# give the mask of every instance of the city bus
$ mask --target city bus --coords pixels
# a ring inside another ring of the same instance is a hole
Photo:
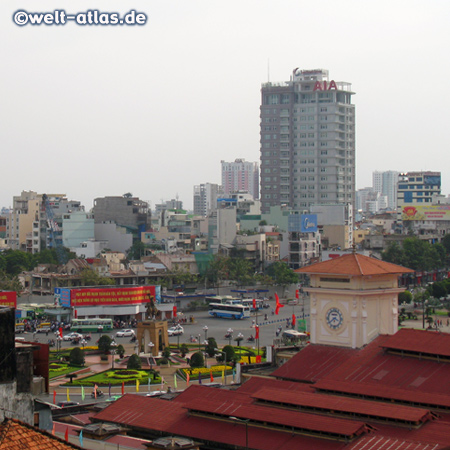
[[[261,299],[255,299],[256,305],[256,310],[253,306],[253,299],[242,299],[240,302],[242,305],[249,306],[250,310],[251,311],[255,311],[263,309],[264,305],[264,301]]]
[[[102,318],[91,318],[89,319],[73,319],[71,323],[71,330],[79,333],[90,332],[98,332],[96,331],[108,332],[113,329],[113,323],[112,319]]]
[[[250,318],[250,307],[239,304],[210,303],[208,309],[210,315],[214,317],[236,319]]]
[[[218,295],[214,296],[206,296],[204,301],[208,304],[213,303],[241,303],[241,299],[240,298],[227,295],[219,296],[221,295]]]

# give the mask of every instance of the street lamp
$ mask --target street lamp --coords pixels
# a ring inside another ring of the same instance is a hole
[[[116,342],[114,341],[113,341],[110,346],[110,350],[112,355],[112,370],[114,370],[114,358],[117,346]]]
[[[222,351],[216,348],[215,347],[214,351],[218,352],[224,355],[224,366],[225,364],[224,373],[224,384],[226,387],[227,383],[226,381],[227,379],[227,355],[225,351]]]
[[[206,324],[203,328],[203,330],[205,333],[205,341],[207,341],[207,337],[208,327]]]
[[[237,337],[236,338],[237,345],[240,346],[240,342],[244,339],[244,337],[242,333],[238,333]]]
[[[425,328],[425,316],[427,312],[427,310],[428,300],[423,300],[423,328]]]
[[[229,328],[227,331],[227,333],[229,341],[229,345],[231,345],[232,336],[233,332],[233,329]]]
[[[83,338],[80,343],[82,347],[83,351],[87,342],[87,341]]]
[[[202,343],[204,343],[205,348],[205,352],[204,361],[206,369],[208,367],[207,364],[207,351],[208,341],[206,340]]]
[[[150,353],[150,367],[151,365],[150,369],[152,370],[153,357],[153,348],[155,345],[151,340],[148,344],[149,349]]]
[[[201,350],[201,334],[198,334],[198,338],[199,350],[198,350],[200,354]]]
[[[58,333],[57,339],[56,337],[57,351],[58,357],[61,350],[61,344],[63,340],[63,339]]]
[[[245,446],[246,450],[248,450],[248,425],[249,419],[242,419],[232,416],[230,416],[229,419],[231,419],[233,421],[243,423],[245,424],[245,442],[246,442]]]

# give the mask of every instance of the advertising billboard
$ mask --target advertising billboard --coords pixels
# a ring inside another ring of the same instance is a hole
[[[102,306],[107,305],[111,306],[135,304],[147,304],[152,296],[156,303],[161,303],[160,286],[137,286],[135,287],[111,288],[89,288],[71,289],[71,305],[75,307],[94,306]]]
[[[304,214],[302,215],[301,216],[301,231],[302,233],[313,232],[317,232],[317,214]]]
[[[0,304],[1,306],[5,306],[13,308],[17,308],[17,293],[14,291],[0,291]]]
[[[424,206],[420,205],[410,206],[402,206],[402,221],[421,221],[425,220],[436,221],[450,221],[450,204],[440,204],[438,205],[430,205]]]

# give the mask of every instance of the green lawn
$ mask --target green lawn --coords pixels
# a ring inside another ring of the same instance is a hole
[[[123,382],[127,385],[132,384],[136,384],[137,379],[140,385],[147,385],[150,378],[150,384],[158,384],[162,382],[158,372],[151,370],[137,370],[117,369],[115,370],[109,370],[102,372],[80,379],[74,379],[72,383],[66,383],[65,386],[93,386],[96,384],[99,386],[120,386]]]

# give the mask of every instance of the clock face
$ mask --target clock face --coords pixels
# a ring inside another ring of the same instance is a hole
[[[343,315],[341,311],[337,308],[333,307],[328,310],[326,314],[326,320],[327,324],[331,329],[335,330],[339,329],[342,326],[343,322]]]

